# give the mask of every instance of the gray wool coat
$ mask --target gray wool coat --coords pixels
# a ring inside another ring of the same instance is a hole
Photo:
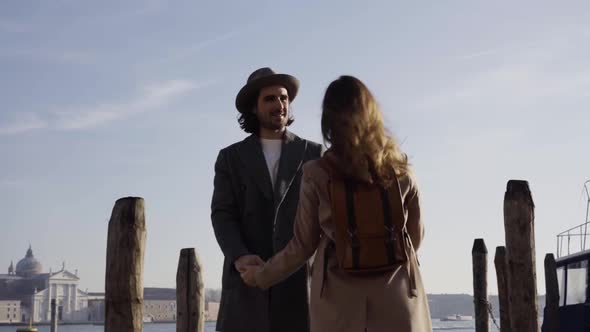
[[[211,219],[217,241],[225,257],[223,267],[221,304],[217,322],[217,330],[225,332],[279,332],[307,332],[309,328],[308,297],[308,267],[304,265],[288,278],[267,290],[249,287],[242,280],[239,273],[234,266],[234,261],[242,255],[257,254],[265,261],[285,247],[293,236],[294,220],[298,204],[303,163],[319,158],[322,152],[321,145],[301,138],[290,132],[286,132],[283,142],[277,177],[273,188],[259,139],[256,135],[252,135],[241,141],[223,149],[219,153],[215,166],[214,189],[211,206]]]

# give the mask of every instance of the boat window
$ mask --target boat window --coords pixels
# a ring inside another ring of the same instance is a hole
[[[557,271],[557,278],[559,293],[559,305],[564,307],[565,303],[565,271],[564,267],[558,267],[556,273]]]
[[[586,295],[588,270],[588,264],[587,260],[585,261],[575,262],[567,265],[567,285],[566,304],[569,305],[584,303],[586,302]]]

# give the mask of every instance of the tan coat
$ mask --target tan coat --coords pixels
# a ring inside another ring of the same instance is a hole
[[[320,165],[318,161],[310,161],[304,165],[300,197],[294,228],[294,237],[283,250],[270,259],[256,274],[256,281],[259,286],[265,289],[282,280],[302,266],[315,254],[312,270],[310,297],[310,322],[311,332],[350,331],[359,332],[363,331],[376,332],[394,331],[407,332],[428,332],[432,331],[429,309],[414,249],[410,247],[411,257],[409,264],[400,265],[396,270],[377,275],[364,276],[352,275],[339,269],[334,252],[327,256],[327,264],[324,269],[324,254],[327,246],[334,238],[334,225],[331,219],[328,174]],[[404,176],[399,179],[406,216],[406,225],[416,251],[423,237],[423,227],[421,222],[418,190],[412,177]]]

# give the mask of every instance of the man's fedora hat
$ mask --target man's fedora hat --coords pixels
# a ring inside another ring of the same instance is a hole
[[[242,113],[251,111],[255,103],[259,92],[262,88],[274,85],[280,85],[285,87],[288,92],[290,101],[294,100],[297,94],[299,87],[299,80],[291,75],[277,73],[270,68],[264,67],[253,72],[248,78],[246,85],[241,89],[237,95],[235,103],[237,110]]]

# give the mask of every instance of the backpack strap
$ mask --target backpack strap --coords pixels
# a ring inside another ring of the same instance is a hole
[[[395,233],[395,229],[393,224],[389,193],[386,189],[381,186],[379,186],[381,197],[383,213],[384,228],[389,232],[389,236],[385,241],[388,259],[389,264],[394,264],[396,260],[395,259],[395,240],[396,242]]]
[[[353,264],[354,268],[359,268],[360,264],[360,243],[357,231],[358,230],[354,203],[354,196],[355,186],[354,182],[341,177],[344,183],[346,208],[347,214],[347,229],[351,244]],[[319,164],[329,175],[332,179],[337,171],[332,163],[324,157],[319,159]]]
[[[349,235],[351,242],[353,265],[355,269],[358,269],[360,265],[360,242],[358,237],[355,211],[354,202],[354,192],[355,188],[353,183],[350,181],[345,181],[346,204],[347,212],[348,235]]]
[[[396,263],[395,251],[397,239],[395,234],[397,226],[402,229],[405,222],[405,216],[403,208],[401,192],[397,175],[396,175],[394,169],[393,176],[393,185],[386,189],[382,185],[377,183],[380,191],[381,197],[383,215],[384,227],[388,231],[389,235],[385,242],[389,264],[393,264]],[[377,173],[374,165],[369,158],[368,160],[369,171],[374,178],[377,178]],[[392,210],[390,193],[394,194],[393,195],[395,205],[393,211]],[[394,225],[394,220],[398,221],[398,225]]]

